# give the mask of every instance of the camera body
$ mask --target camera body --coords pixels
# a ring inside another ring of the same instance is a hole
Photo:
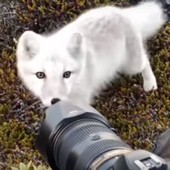
[[[61,101],[56,103],[48,108],[45,113],[46,117],[41,126],[36,140],[36,144],[37,148],[46,161],[47,161],[53,170],[170,170],[164,160],[158,156],[150,152],[143,150],[134,150],[128,145],[124,142],[121,139],[110,125],[108,121],[105,117],[92,107],[88,105],[82,105],[81,108],[65,101]]]

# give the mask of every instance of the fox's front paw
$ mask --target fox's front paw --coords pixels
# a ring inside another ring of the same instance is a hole
[[[145,91],[147,91],[156,90],[157,88],[157,83],[155,78],[153,79],[149,79],[144,81],[144,83],[143,87]]]

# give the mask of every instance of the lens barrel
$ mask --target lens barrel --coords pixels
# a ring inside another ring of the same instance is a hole
[[[94,113],[86,112],[76,116],[67,117],[59,121],[58,110],[53,109],[51,113],[46,114],[46,118],[41,127],[39,135],[38,135],[36,144],[39,151],[50,165],[53,169],[58,170],[58,169],[63,170],[84,170],[89,169],[90,165],[99,157],[110,151],[117,150],[131,150],[130,146],[123,142],[116,134],[111,128],[107,120],[102,115]]]

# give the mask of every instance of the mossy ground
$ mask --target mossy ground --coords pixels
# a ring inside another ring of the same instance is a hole
[[[11,166],[17,165],[21,162],[27,163],[31,160],[36,164],[40,164],[44,163],[41,157],[35,149],[34,143],[36,128],[43,116],[39,103],[23,86],[17,76],[15,51],[16,47],[16,41],[23,31],[30,29],[40,33],[53,30],[61,27],[73,19],[83,11],[102,4],[113,3],[111,0],[78,0],[74,1],[58,0],[54,1],[46,0],[16,0],[10,1],[2,0],[0,3],[0,169],[7,169]],[[94,107],[107,117],[120,136],[135,149],[140,148],[151,150],[156,137],[162,132],[169,127],[170,111],[170,47],[168,43],[170,42],[170,24],[167,23],[157,35],[148,42],[148,50],[151,56],[151,61],[158,84],[158,90],[147,93],[143,91],[141,75],[130,77],[122,76],[111,84],[101,94],[96,100]],[[128,0],[118,0],[113,2],[118,6],[129,6]]]

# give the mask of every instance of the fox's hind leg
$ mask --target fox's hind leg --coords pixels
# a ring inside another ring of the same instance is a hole
[[[155,76],[153,72],[148,58],[147,55],[143,57],[147,58],[146,59],[146,63],[144,68],[142,72],[143,80],[143,87],[145,91],[148,91],[157,89],[157,84]]]
[[[149,58],[146,51],[145,51],[144,47],[143,46],[141,50],[141,54],[139,54],[135,60],[138,58],[138,63],[137,61],[133,63],[133,67],[130,68],[133,68],[132,71],[134,74],[142,73],[143,81],[143,87],[145,91],[156,90],[157,88],[157,84],[156,79],[151,67],[150,63]]]
[[[124,73],[131,75],[136,75],[134,74],[142,73],[143,81],[143,87],[145,91],[149,91],[153,89],[157,89],[157,86],[156,79],[152,70],[147,53],[144,47],[143,41],[140,35],[133,32],[130,32],[132,33],[128,35],[128,38],[126,43],[127,47],[127,52],[125,64],[122,69]]]

